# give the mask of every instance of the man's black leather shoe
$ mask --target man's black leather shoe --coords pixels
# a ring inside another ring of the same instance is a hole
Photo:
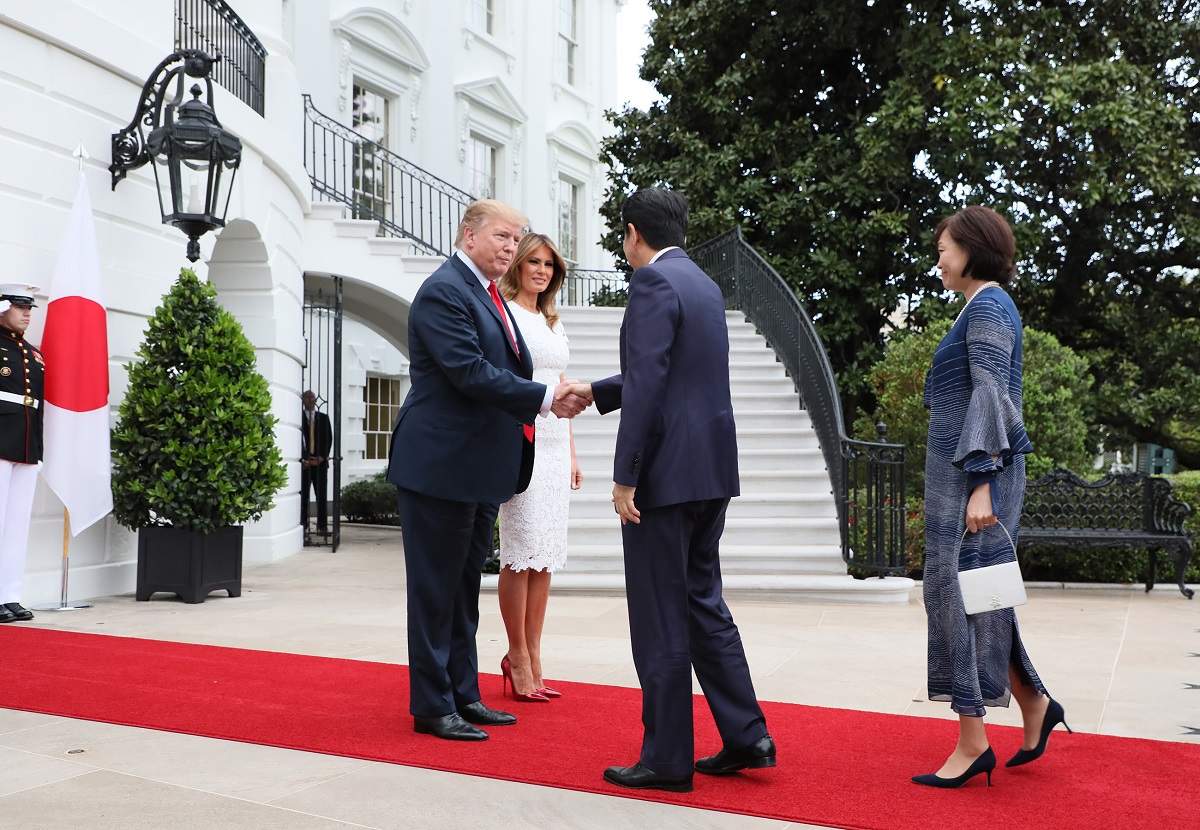
[[[15,620],[20,621],[32,620],[34,617],[33,613],[19,604],[20,603],[5,603],[2,607],[12,614]]]
[[[636,789],[655,789],[673,792],[689,792],[693,790],[692,775],[675,778],[660,775],[639,762],[631,767],[622,767],[614,766],[606,769],[603,776],[606,781],[619,786]]]
[[[768,735],[749,746],[738,749],[723,748],[716,755],[700,759],[695,764],[696,771],[712,775],[730,774],[747,768],[754,769],[772,767],[776,766],[776,748],[773,739]]]
[[[494,726],[499,726],[515,724],[517,720],[515,716],[506,712],[490,709],[481,701],[462,706],[457,710],[462,719],[471,724]]]
[[[10,611],[9,611],[5,605],[0,605],[0,624],[16,621],[17,617]]]
[[[474,741],[486,740],[489,736],[486,732],[466,722],[458,713],[437,717],[414,717],[414,732],[421,734],[429,734],[445,740]]]

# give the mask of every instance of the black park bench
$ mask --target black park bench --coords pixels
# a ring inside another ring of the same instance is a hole
[[[1030,545],[1064,547],[1140,547],[1149,550],[1149,572],[1145,583],[1147,593],[1156,583],[1158,554],[1165,549],[1174,563],[1179,589],[1190,600],[1194,592],[1186,587],[1184,578],[1193,554],[1190,533],[1184,529],[1184,519],[1192,513],[1191,506],[1172,497],[1170,481],[1141,473],[1109,474],[1098,480],[1090,482],[1065,469],[1059,468],[1027,485],[1018,539],[1019,547]]]

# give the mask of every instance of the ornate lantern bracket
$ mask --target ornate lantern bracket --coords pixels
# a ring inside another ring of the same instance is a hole
[[[181,49],[163,60],[143,86],[138,108],[129,126],[112,135],[112,161],[110,168],[113,189],[131,171],[153,161],[163,223],[174,225],[190,237],[186,256],[193,262],[199,258],[199,236],[224,226],[234,178],[241,159],[241,140],[222,128],[212,107],[213,87],[210,75],[214,63],[221,59],[193,49]],[[203,89],[198,82],[189,87],[192,99],[184,102],[184,81],[188,77],[204,81]],[[176,83],[174,94],[167,98],[172,82]]]

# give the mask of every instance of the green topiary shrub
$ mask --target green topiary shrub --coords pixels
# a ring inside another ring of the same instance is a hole
[[[398,525],[397,506],[397,487],[386,479],[386,471],[380,471],[370,479],[351,483],[342,489],[340,501],[341,511],[349,522]]]
[[[215,289],[185,268],[149,322],[145,341],[137,353],[140,360],[127,365],[130,381],[112,437],[114,517],[130,530],[155,525],[203,532],[255,520],[273,506],[273,496],[286,484],[286,471],[272,431],[277,420],[270,415],[271,399],[267,383],[257,371],[255,354],[239,323],[217,303]]]

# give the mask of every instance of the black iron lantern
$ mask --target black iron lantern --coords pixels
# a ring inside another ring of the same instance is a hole
[[[193,262],[199,258],[199,236],[224,226],[232,188],[241,157],[241,140],[222,128],[212,107],[213,85],[209,74],[216,59],[198,50],[182,49],[165,59],[145,83],[138,110],[130,125],[112,136],[112,189],[129,171],[152,161],[159,197],[162,222],[180,228],[189,238],[186,257]],[[185,77],[204,81],[205,89],[195,82],[190,88],[191,100],[183,101]],[[172,81],[176,82],[175,93],[168,102],[167,95]]]

